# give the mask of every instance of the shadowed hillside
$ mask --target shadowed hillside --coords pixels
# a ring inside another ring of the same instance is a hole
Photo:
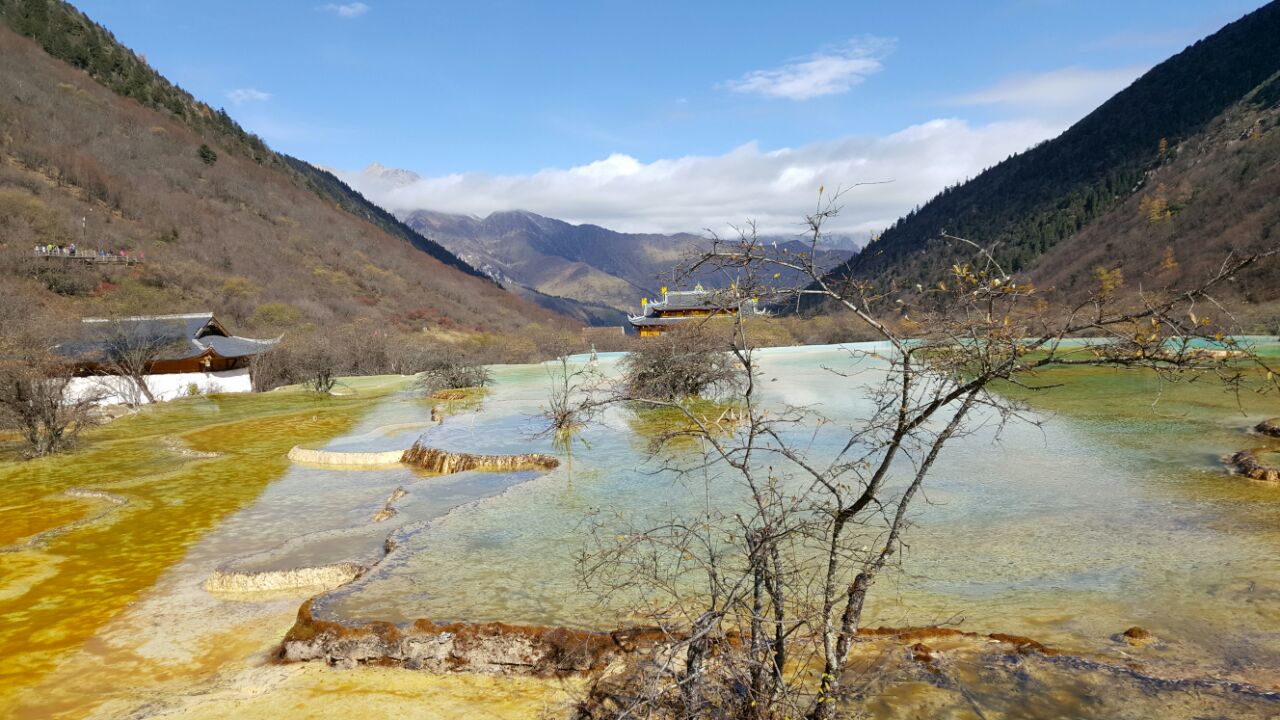
[[[1037,286],[1051,288],[1067,300],[1079,300],[1097,286],[1096,269],[1120,269],[1128,292],[1164,287],[1207,276],[1217,269],[1229,252],[1246,253],[1280,245],[1280,76],[1279,72],[1195,136],[1165,150],[1139,188],[1125,202],[1048,251],[1030,269]],[[1272,262],[1242,274],[1218,294],[1240,308],[1241,319],[1256,330],[1280,335],[1280,269]]]
[[[967,249],[939,239],[941,230],[995,248],[995,256],[1012,272],[1028,268],[1044,253],[1080,232],[1144,189],[1148,173],[1165,161],[1161,150],[1197,136],[1216,119],[1280,69],[1280,2],[1272,2],[1163,62],[1058,137],[1000,163],[967,182],[948,189],[892,226],[835,274],[871,279],[880,285],[932,284],[952,263],[969,257]]]

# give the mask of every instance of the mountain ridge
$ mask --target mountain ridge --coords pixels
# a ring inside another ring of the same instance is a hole
[[[438,244],[414,231],[369,201],[333,174],[296,158],[273,150],[257,136],[244,130],[224,109],[215,110],[152,69],[139,54],[120,43],[111,32],[63,0],[0,0],[0,19],[17,33],[36,40],[49,55],[87,73],[90,77],[118,94],[152,108],[166,111],[201,134],[212,134],[225,142],[224,148],[245,155],[260,164],[275,166],[294,173],[320,195],[348,211],[377,225],[390,234],[402,238],[443,263],[479,277],[485,276],[464,263]]]
[[[67,315],[145,314],[210,310],[251,331],[274,332],[308,323],[343,323],[366,319],[404,331],[434,328],[472,332],[508,332],[537,323],[563,325],[569,320],[519,298],[350,189],[335,176],[275,151],[152,71],[137,70],[142,61],[82,14],[60,2],[0,0],[0,44],[7,67],[0,75],[0,278],[4,293]],[[33,245],[71,245],[91,253],[103,248],[145,257],[145,263],[115,268],[31,256]],[[133,67],[119,88],[94,77],[86,68],[48,53],[48,43],[65,55],[85,46],[60,41],[58,32],[97,39],[91,54],[105,68]],[[17,9],[45,8],[43,39],[24,36],[10,28]]]
[[[854,258],[832,272],[833,276],[873,280],[884,287],[934,283],[953,263],[965,260],[966,250],[939,239],[942,230],[993,248],[997,259],[1009,270],[1020,271],[1031,266],[1045,252],[1134,196],[1165,148],[1191,138],[1280,68],[1280,2],[1272,2],[1235,21],[1162,62],[1057,137],[1011,157],[963,183],[948,188],[895,223]]]
[[[1280,70],[1213,121],[1202,132],[1166,149],[1137,191],[1120,205],[1046,252],[1028,270],[1035,285],[1058,295],[1066,303],[1080,302],[1096,286],[1096,269],[1119,270],[1130,294],[1202,280],[1214,272],[1229,254],[1248,254],[1280,247]],[[1270,262],[1244,271],[1219,291],[1219,298],[1228,299],[1239,308],[1239,319],[1258,331],[1280,335],[1280,267]]]
[[[453,252],[504,284],[519,286],[530,291],[593,306],[605,306],[620,312],[637,312],[640,297],[655,297],[662,287],[700,282],[713,286],[727,285],[733,279],[707,273],[685,278],[678,269],[710,241],[706,237],[690,233],[624,233],[588,223],[575,224],[524,210],[499,210],[482,217],[415,209],[400,215],[410,226],[432,235]],[[821,263],[832,267],[850,256],[848,250],[822,249]],[[778,247],[796,252],[808,250],[796,239],[783,239]]]

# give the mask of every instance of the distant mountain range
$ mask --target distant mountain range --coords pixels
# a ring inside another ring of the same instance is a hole
[[[682,279],[681,266],[709,242],[704,236],[691,233],[622,233],[591,224],[574,224],[523,210],[499,211],[484,217],[437,212],[426,209],[396,210],[396,214],[410,227],[437,242],[474,267],[513,290],[558,312],[566,312],[593,324],[616,324],[624,319],[624,311],[638,312],[641,297],[654,297],[662,286],[690,285],[698,281],[709,286],[727,285],[733,279],[706,273]],[[374,163],[360,172],[339,175],[360,191],[374,198],[420,179],[415,173]],[[835,267],[855,254],[852,238],[825,239],[818,261],[822,267]],[[798,252],[806,248],[794,238],[767,238],[783,249]]]
[[[943,231],[992,248],[1006,270],[1026,274],[1067,297],[1078,297],[1089,288],[1094,267],[1122,268],[1132,289],[1196,279],[1231,252],[1280,244],[1280,2],[1273,1],[1161,63],[1056,138],[1003,161],[969,181],[950,188],[899,221],[832,274],[872,281],[882,287],[928,286],[945,275],[951,264],[969,259],[971,249],[940,238]],[[1232,289],[1245,303],[1274,305],[1280,298],[1280,273],[1243,277]],[[1258,318],[1275,311],[1255,308]]]

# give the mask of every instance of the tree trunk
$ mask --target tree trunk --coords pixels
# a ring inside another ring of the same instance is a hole
[[[824,720],[835,717],[836,703],[841,692],[841,675],[850,645],[857,632],[866,595],[871,585],[872,576],[866,572],[860,572],[848,588],[845,606],[838,631],[828,630],[829,634],[834,632],[834,652],[828,654],[825,660],[818,695],[808,716],[812,720]]]
[[[748,541],[754,547],[751,556],[753,583],[753,599],[750,623],[750,674],[751,696],[754,700],[765,696],[765,665],[768,661],[768,642],[764,629],[764,600],[766,580],[758,543],[753,540]]]
[[[777,542],[771,544],[770,558],[772,565],[771,581],[769,587],[774,612],[773,667],[773,684],[772,691],[774,695],[780,692],[783,686],[783,674],[786,660],[785,599],[782,581],[783,575],[781,557]]]
[[[706,611],[693,623],[690,642],[686,651],[686,666],[680,682],[683,709],[686,718],[704,718],[707,704],[704,692],[703,664],[706,658],[710,645],[712,628],[719,622],[719,613],[712,611]]]
[[[150,388],[145,375],[140,375],[133,378],[133,381],[139,391],[147,401],[148,403],[153,404],[156,402],[155,396]]]

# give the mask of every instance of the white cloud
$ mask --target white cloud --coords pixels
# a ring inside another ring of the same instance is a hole
[[[270,100],[271,96],[269,93],[253,88],[238,88],[227,92],[226,97],[232,102],[236,104],[242,104],[247,102],[262,101]]]
[[[342,4],[332,3],[321,6],[321,9],[335,14],[344,18],[353,18],[358,17],[368,12],[372,8],[364,2],[353,2]]]
[[[884,67],[880,59],[892,49],[893,41],[881,38],[865,37],[851,40],[843,46],[823,51],[788,63],[776,69],[750,71],[737,80],[726,82],[724,86],[734,92],[797,100],[844,93]]]
[[[1099,70],[1073,66],[1037,74],[1024,74],[1011,76],[990,87],[951,99],[954,105],[994,105],[1009,109],[1042,113],[1064,113],[1080,118],[1127,86],[1148,69],[1145,65]]]
[[[577,223],[588,222],[623,231],[698,232],[708,227],[724,233],[730,224],[756,220],[764,233],[797,233],[802,216],[813,209],[819,185],[831,190],[856,183],[891,180],[889,184],[858,187],[845,196],[845,209],[831,230],[842,233],[863,234],[880,230],[947,186],[973,176],[985,168],[1060,131],[1062,126],[1038,121],[1003,122],[976,127],[958,119],[938,119],[885,136],[851,136],[792,148],[764,149],[752,142],[717,156],[690,156],[645,162],[621,153],[577,167],[548,169],[521,175],[462,173],[387,183],[385,172],[339,172],[339,176],[388,210],[427,209],[484,216],[493,211],[523,209]]]

